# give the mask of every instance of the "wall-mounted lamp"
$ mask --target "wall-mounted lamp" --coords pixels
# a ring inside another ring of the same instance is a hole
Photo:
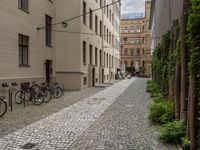
[[[63,23],[62,21],[62,25],[65,29],[66,28],[68,27],[68,23],[64,21]]]

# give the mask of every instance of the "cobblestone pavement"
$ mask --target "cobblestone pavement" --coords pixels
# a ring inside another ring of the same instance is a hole
[[[10,112],[10,110],[8,110],[5,116],[1,118],[0,119],[0,137],[2,137],[6,135],[24,127],[30,124],[48,116],[54,113],[59,111],[64,108],[74,104],[92,95],[101,91],[115,83],[119,81],[113,81],[115,82],[111,82],[108,84],[104,84],[100,87],[98,87],[90,88],[79,91],[67,91],[62,98],[58,99],[52,99],[50,102],[42,104],[43,105],[37,106],[33,105],[32,102],[28,103],[26,103],[26,107],[24,108],[23,109],[23,105],[18,105],[14,103],[13,110],[13,112]]]
[[[165,145],[160,142],[158,138],[158,133],[157,129],[149,124],[147,116],[148,114],[148,106],[151,102],[149,96],[146,92],[146,83],[147,79],[137,79],[108,109],[101,116],[97,121],[88,128],[88,130],[83,133],[72,145],[69,149],[74,150],[174,150],[177,148],[171,145]]]
[[[116,99],[118,97],[127,89],[127,87],[131,85],[134,80],[124,80],[118,83],[117,83],[110,87],[98,93],[72,105],[39,121],[25,127],[0,139],[0,148],[5,150],[16,149],[21,149],[25,148],[24,145],[29,144],[29,146],[35,145],[33,149],[42,149],[52,150],[56,149],[60,150],[64,150],[68,149],[71,144],[90,126],[96,121],[99,117]]]

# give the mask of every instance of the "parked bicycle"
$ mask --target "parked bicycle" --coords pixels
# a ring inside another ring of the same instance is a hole
[[[35,81],[31,84],[33,85],[29,87],[30,86],[23,86],[23,88],[16,93],[14,97],[15,101],[17,104],[21,104],[26,101],[32,101],[32,103],[36,105],[40,105],[44,102],[44,98],[45,98],[44,94],[40,88],[40,87]]]
[[[44,101],[45,103],[50,101],[52,98],[51,90],[48,88],[48,85],[47,87],[45,83],[42,83],[40,87],[40,88],[44,95]]]
[[[0,96],[0,117],[4,116],[6,114],[7,110],[7,106],[6,97],[2,96]]]
[[[42,84],[43,88],[49,91],[50,91],[51,95],[55,98],[60,98],[63,94],[64,93],[63,90],[64,92],[63,87],[62,89],[59,85],[59,83],[54,82],[56,83],[51,84],[47,82],[43,83]]]

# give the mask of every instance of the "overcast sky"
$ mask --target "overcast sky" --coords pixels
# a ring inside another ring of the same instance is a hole
[[[130,13],[128,12],[133,13],[141,13],[145,12],[145,0],[123,0],[121,1],[122,3],[122,13]]]

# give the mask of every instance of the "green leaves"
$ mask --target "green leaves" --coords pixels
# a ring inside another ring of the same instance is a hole
[[[185,127],[182,121],[174,121],[163,125],[160,130],[160,138],[164,141],[170,143],[181,143],[181,139],[185,136]]]

